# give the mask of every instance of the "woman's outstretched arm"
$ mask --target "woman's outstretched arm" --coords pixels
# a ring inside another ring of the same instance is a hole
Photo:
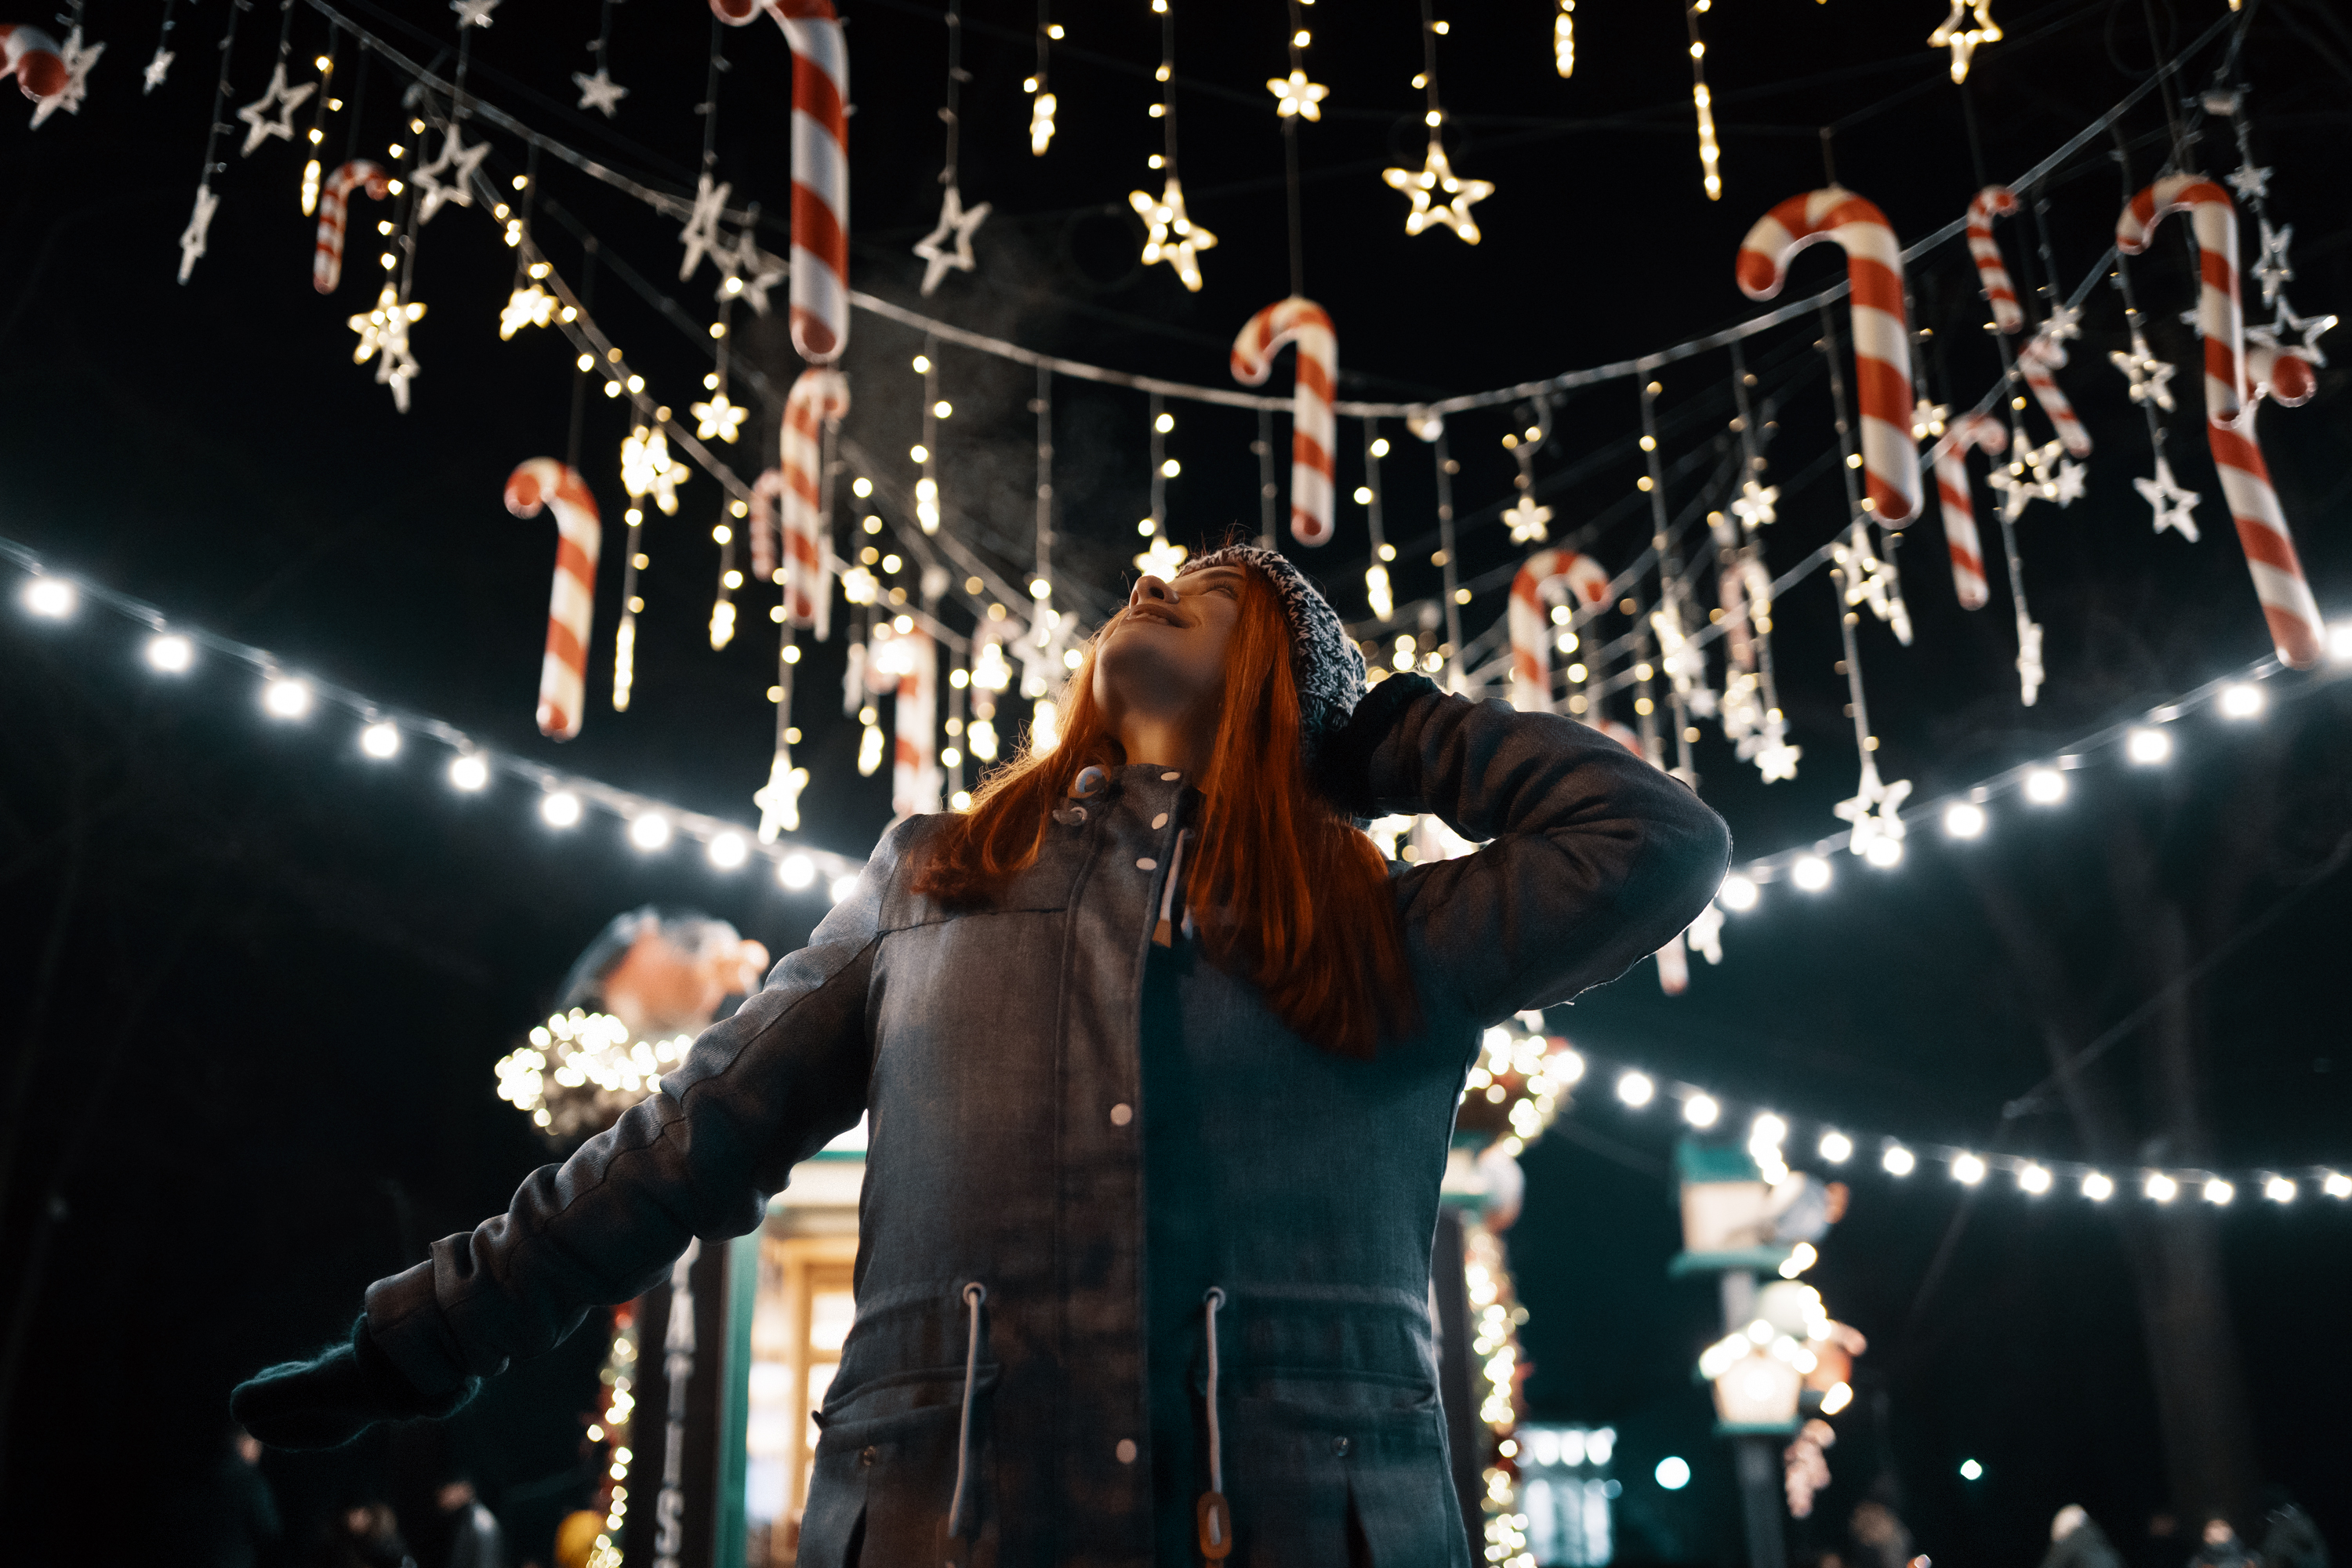
[[[239,1418],[262,1440],[310,1447],[343,1441],[376,1420],[453,1411],[482,1379],[561,1342],[593,1307],[628,1300],[658,1281],[692,1237],[728,1237],[751,1231],[793,1167],[858,1120],[870,1068],[865,1011],[884,894],[911,825],[901,825],[879,847],[856,887],[734,1016],[707,1029],[660,1089],[562,1163],[541,1167],[523,1181],[507,1212],[433,1245],[429,1260],[370,1286],[352,1342],[311,1362],[276,1366],[240,1387],[232,1404]]]
[[[1729,835],[1722,820],[1683,783],[1650,765],[1601,731],[1559,715],[1517,712],[1497,700],[1476,703],[1444,694],[1423,678],[1395,676],[1371,690],[1333,747],[1322,769],[1327,789],[1361,816],[1432,812],[1466,838],[1488,841],[1468,857],[1412,868],[1398,888],[1409,941],[1428,957],[1431,981],[1453,988],[1453,1001],[1485,1022],[1568,998],[1619,973],[1681,931],[1714,895],[1728,862]]]

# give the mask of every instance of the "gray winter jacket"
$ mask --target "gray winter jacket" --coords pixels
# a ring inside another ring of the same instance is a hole
[[[1484,1026],[1613,977],[1688,923],[1721,879],[1729,844],[1722,822],[1684,786],[1578,722],[1455,699],[1402,678],[1375,689],[1331,752],[1353,774],[1355,809],[1435,813],[1482,849],[1394,877],[1423,1024],[1367,1063],[1319,1052],[1282,1026],[1251,986],[1201,961],[1153,967],[1156,994],[1181,1011],[1182,1063],[1152,1065],[1151,1083],[1186,1085],[1187,1115],[1142,1105],[1139,1009],[1163,886],[1197,797],[1176,772],[1130,765],[1056,817],[1037,861],[993,907],[952,911],[910,891],[912,870],[941,818],[911,818],[886,835],[857,886],[735,1016],[709,1030],[661,1091],[563,1163],[534,1172],[504,1215],[434,1245],[432,1259],[369,1289],[368,1335],[427,1394],[554,1345],[593,1304],[622,1301],[655,1283],[689,1239],[748,1233],[793,1166],[871,1110],[854,1325],[826,1401],[799,1558],[804,1568],[936,1565],[951,1508],[968,1562],[1013,1568],[1150,1564],[1185,1535],[1207,1480],[1202,1436],[1210,1414],[1206,1297],[1218,1291],[1216,1426],[1238,1565],[1468,1567],[1437,1398],[1427,1281],[1439,1186],[1454,1111]],[[1150,1168],[1179,1174],[1147,1192],[1145,1135],[1171,1142]],[[1148,1300],[1201,1303],[1199,1317],[1148,1313]],[[1171,1411],[1152,1388],[1190,1390],[1197,1408]]]

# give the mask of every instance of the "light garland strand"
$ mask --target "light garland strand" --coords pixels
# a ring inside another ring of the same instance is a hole
[[[1688,51],[1694,73],[1694,98],[1704,190],[1709,201],[1716,201],[1721,198],[1722,184],[1719,174],[1720,153],[1713,114],[1711,94],[1703,71],[1706,45],[1699,32],[1698,16],[1710,9],[1711,0],[1687,0],[1685,9],[1689,39]]]
[[[262,678],[260,701],[266,715],[285,722],[307,720],[322,706],[341,710],[362,723],[356,742],[363,754],[379,763],[396,758],[410,737],[440,744],[453,753],[446,774],[451,786],[467,795],[484,792],[501,773],[537,788],[541,818],[551,827],[568,830],[593,807],[629,827],[656,818],[665,825],[656,848],[680,836],[701,844],[713,868],[730,873],[756,856],[770,862],[782,887],[797,893],[825,880],[835,900],[845,895],[865,861],[793,841],[761,845],[745,826],[487,747],[445,721],[372,700],[359,692],[301,674],[296,665],[266,649],[196,627],[138,599],[51,566],[39,552],[13,540],[0,538],[0,558],[26,575],[19,601],[34,616],[57,622],[70,618],[84,597],[152,631],[142,657],[159,675],[180,676],[192,671],[201,650],[243,664]]]

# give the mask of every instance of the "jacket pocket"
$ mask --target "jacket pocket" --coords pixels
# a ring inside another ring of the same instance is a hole
[[[797,1560],[801,1568],[925,1568],[933,1563],[956,1485],[963,1381],[959,1370],[898,1378],[864,1389],[824,1414]],[[985,1441],[989,1393],[997,1380],[997,1369],[984,1366],[976,1384],[971,1452],[978,1531],[968,1560],[979,1568],[994,1563],[997,1536],[990,1447]]]
[[[1469,1545],[1449,1473],[1442,1411],[1427,1390],[1381,1382],[1278,1376],[1262,1380],[1231,1405],[1225,1489],[1234,1514],[1236,1563],[1255,1568],[1469,1568]]]

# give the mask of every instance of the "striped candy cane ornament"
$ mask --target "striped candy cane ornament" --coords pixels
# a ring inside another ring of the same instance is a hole
[[[792,222],[789,292],[790,331],[796,351],[812,364],[831,365],[842,355],[849,334],[848,271],[849,194],[847,141],[848,61],[845,33],[830,0],[709,0],[719,20],[732,26],[745,26],[762,8],[782,26],[793,55]]]
[[[2054,370],[2067,363],[2067,353],[2062,342],[2045,328],[2030,340],[2019,352],[2018,363],[2024,379],[2053,426],[2065,451],[2077,458],[2090,454],[2093,443],[2089,433],[2073,409],[2070,401],[2054,380]]]
[[[828,637],[831,592],[831,563],[823,488],[823,437],[826,423],[839,420],[849,409],[847,381],[838,371],[813,366],[801,374],[787,395],[781,433],[781,533],[783,605],[788,625],[812,629],[820,641]]]
[[[888,647],[892,661],[899,666],[893,715],[894,738],[892,787],[893,811],[898,816],[937,813],[941,809],[941,774],[937,757],[937,649],[930,633],[919,624],[910,630],[895,634]]]
[[[1968,247],[1979,272],[1981,289],[1992,311],[1995,324],[2003,334],[2014,334],[2021,330],[2025,320],[1991,227],[1995,217],[2014,216],[2018,209],[2018,201],[2010,187],[1996,184],[1984,187],[1971,201],[1967,211],[1965,233]]]
[[[347,221],[347,203],[355,188],[380,201],[389,196],[389,180],[385,170],[371,161],[356,160],[340,165],[320,186],[313,268],[314,290],[321,294],[331,294],[339,287]]]
[[[783,476],[781,468],[763,469],[751,485],[749,503],[750,552],[754,580],[764,583],[774,581],[777,567],[775,533],[777,500],[783,494]]]
[[[57,41],[45,31],[30,26],[0,24],[0,73],[15,78],[26,98],[37,103],[57,96],[68,85],[69,76]]]
[[[509,478],[504,493],[508,510],[519,517],[535,517],[546,507],[553,510],[559,532],[536,716],[541,734],[562,741],[579,733],[584,710],[584,673],[593,617],[595,580],[601,543],[601,523],[594,498],[577,470],[551,458],[533,458],[520,464]]]
[[[1528,556],[1514,577],[1507,604],[1507,619],[1511,655],[1510,700],[1519,711],[1554,711],[1550,688],[1550,657],[1554,634],[1549,614],[1549,603],[1564,596],[1581,608],[1605,603],[1611,575],[1591,559],[1567,549],[1540,550]]]
[[[1785,283],[1788,263],[1796,251],[1825,238],[1846,251],[1867,508],[1882,526],[1899,527],[1918,515],[1923,492],[1910,424],[1914,407],[1901,253],[1891,227],[1876,205],[1847,190],[1832,186],[1787,199],[1757,222],[1744,240],[1737,262],[1737,281],[1748,297],[1761,300],[1777,296]]]
[[[1293,295],[1254,313],[1236,337],[1229,357],[1233,375],[1245,385],[1261,385],[1269,378],[1276,352],[1286,342],[1295,347],[1291,533],[1299,543],[1316,547],[1328,542],[1334,534],[1336,334],[1327,311],[1312,301]]]
[[[2210,447],[2279,658],[2290,667],[2307,669],[2318,662],[2322,643],[2321,620],[2257,442],[2247,376],[2238,268],[2236,216],[2230,196],[2221,187],[2190,174],[2163,177],[2137,195],[2117,220],[2117,248],[2132,255],[2147,250],[2157,224],[2169,212],[2187,213],[2199,256],[2200,280],[2198,323],[2204,348],[2206,419]]]
[[[2006,426],[1986,415],[1966,414],[1952,421],[1945,439],[1934,450],[1934,467],[1957,599],[1964,609],[1981,609],[1990,600],[1979,534],[1975,523],[1971,487],[1966,461],[1970,450],[1979,449],[1994,455],[2007,450],[2010,434]]]

